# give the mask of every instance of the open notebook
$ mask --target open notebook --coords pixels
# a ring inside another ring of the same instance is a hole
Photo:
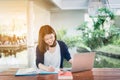
[[[53,72],[50,72],[38,69],[34,68],[21,68],[19,69],[18,69],[15,75],[18,76],[31,76],[39,74],[57,74],[59,69],[57,69]]]

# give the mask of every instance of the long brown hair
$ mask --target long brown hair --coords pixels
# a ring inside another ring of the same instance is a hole
[[[40,51],[40,52],[44,54],[46,51],[48,47],[44,40],[44,36],[47,34],[49,34],[53,33],[55,36],[55,40],[52,46],[54,46],[52,47],[56,46],[56,34],[53,28],[49,25],[45,25],[41,26],[41,27],[39,31],[38,42],[38,47]]]

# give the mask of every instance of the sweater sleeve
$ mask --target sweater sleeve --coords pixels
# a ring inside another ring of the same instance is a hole
[[[68,50],[68,48],[66,44],[62,41],[61,42],[61,51],[65,59],[68,61],[71,59],[71,56]]]
[[[42,54],[39,50],[38,45],[36,48],[36,66],[38,67],[39,62],[40,63],[44,64],[44,54]]]
[[[69,61],[71,58],[70,53],[69,53],[67,45],[64,43],[64,53],[65,51],[64,55],[66,56],[64,56],[67,61]]]

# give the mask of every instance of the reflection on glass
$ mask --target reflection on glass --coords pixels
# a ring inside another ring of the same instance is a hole
[[[27,61],[27,42],[26,38],[27,32],[26,17],[26,14],[22,13],[20,14],[14,15],[8,14],[4,14],[0,15],[0,23],[1,21],[0,26],[0,65],[3,67],[7,65],[8,66],[18,67],[27,66],[28,62]]]

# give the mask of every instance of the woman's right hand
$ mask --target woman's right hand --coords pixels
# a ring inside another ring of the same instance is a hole
[[[55,68],[51,66],[49,66],[48,69],[49,72],[54,72],[55,70]]]
[[[50,72],[54,72],[55,70],[56,69],[52,66],[46,66],[40,63],[38,64],[40,65],[38,65],[40,69],[45,70]]]

